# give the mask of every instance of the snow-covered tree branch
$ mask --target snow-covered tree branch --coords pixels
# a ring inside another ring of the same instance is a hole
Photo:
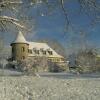
[[[4,16],[0,16],[0,22],[4,24],[2,25],[5,25],[4,22],[14,24],[16,27],[21,28],[26,30],[27,28],[23,25],[21,24],[19,20],[12,17]]]

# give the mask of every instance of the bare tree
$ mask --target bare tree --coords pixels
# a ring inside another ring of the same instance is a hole
[[[38,5],[42,5],[42,6],[41,10],[40,8],[37,8],[40,15],[41,16],[48,16],[53,15],[53,14],[58,8],[59,12],[60,13],[64,15],[65,16],[63,16],[65,20],[65,31],[66,29],[64,36],[66,36],[66,33],[68,37],[68,31],[70,34],[72,30],[73,35],[74,34],[71,41],[73,41],[73,42],[75,45],[74,41],[76,38],[77,37],[79,37],[79,41],[80,39],[79,43],[83,43],[82,44],[83,47],[81,48],[86,48],[87,43],[85,42],[87,42],[86,37],[87,37],[89,33],[88,30],[84,29],[84,27],[79,25],[78,23],[74,23],[72,18],[70,17],[71,13],[74,16],[78,15],[77,17],[81,16],[80,15],[87,16],[87,17],[89,21],[90,22],[86,21],[85,24],[89,26],[86,27],[91,27],[91,29],[97,25],[100,24],[100,9],[99,4],[100,6],[100,1],[98,0],[52,0],[54,1],[48,0],[30,0],[30,5],[31,7],[36,5],[40,6]],[[70,4],[74,4],[73,3],[77,5],[77,9],[76,11],[75,9],[73,13],[71,9],[69,9]],[[75,39],[74,36],[77,32],[77,36],[75,36]],[[75,47],[74,45],[73,47]],[[81,44],[80,45],[81,47]],[[74,15],[73,14],[74,13]]]
[[[32,27],[30,29],[28,26],[28,21],[29,21],[27,17],[27,16],[24,15],[20,12],[23,6],[24,6],[24,2],[21,0],[15,0],[17,1],[13,0],[1,0],[0,3],[0,31],[6,31],[10,26],[10,30],[12,26],[13,28],[13,24],[17,30],[28,31],[30,31]]]
[[[37,10],[41,16],[47,16],[52,15],[54,11],[58,8],[62,10],[58,10],[61,11],[62,11],[65,17],[66,23],[66,27],[67,25],[66,29],[68,29],[68,27],[72,27],[74,31],[74,29],[75,29],[73,25],[72,19],[69,17],[71,10],[70,12],[67,6],[67,4],[72,3],[77,3],[79,5],[78,8],[80,12],[81,13],[85,13],[89,18],[90,20],[91,18],[91,24],[89,25],[95,25],[100,22],[100,15],[99,17],[100,9],[99,4],[100,2],[97,0],[73,0],[75,1],[71,0],[56,0],[52,1],[48,0],[28,0],[30,1],[24,0],[26,1],[20,0],[1,0],[0,3],[0,23],[1,29],[5,29],[5,27],[7,23],[14,24],[18,29],[22,29],[26,30],[28,29],[26,23],[25,25],[25,20],[24,23],[23,23],[22,19],[24,19],[25,17],[26,21],[29,16],[27,17],[24,16],[22,17],[21,11],[25,10],[26,8],[29,13],[31,7],[37,7]],[[4,12],[6,11],[10,11],[15,16],[7,16],[1,14]],[[17,16],[21,16],[22,18],[21,20],[19,20]],[[32,20],[32,18],[28,18],[31,20]],[[21,8],[21,9],[18,8],[22,7]],[[44,10],[42,9],[45,8]],[[22,8],[23,10],[21,10]],[[77,14],[77,11],[76,12]]]
[[[76,65],[78,71],[85,72],[95,72],[97,70],[96,67],[96,59],[97,53],[92,49],[88,50],[90,49],[85,49],[87,50],[81,51],[77,54],[76,63],[77,67]]]
[[[52,1],[48,0],[30,0],[30,5],[32,6],[39,5],[43,5],[42,7],[46,8],[47,9],[46,11],[42,11],[40,10],[41,17],[42,16],[47,16],[53,13],[54,10],[59,7],[62,11],[65,16],[66,24],[68,28],[69,24],[71,27],[73,23],[72,22],[72,21],[69,16],[69,12],[70,12],[67,6],[66,5],[70,3],[77,3],[79,6],[78,5],[79,9],[79,13],[84,13],[91,19],[92,16],[94,18],[91,20],[91,24],[95,23],[95,25],[97,21],[97,23],[100,22],[100,18],[99,14],[100,12],[100,8],[99,6],[100,2],[97,0],[56,0]]]
[[[0,25],[1,29],[5,30],[6,29],[6,25],[7,23],[14,24],[17,28],[18,29],[22,29],[26,30],[30,28],[27,26],[29,25],[25,24],[25,20],[29,20],[28,21],[33,19],[33,17],[28,18],[30,17],[28,15],[26,18],[24,13],[24,17],[21,12],[24,12],[24,9],[28,9],[25,11],[29,12],[31,7],[37,7],[37,12],[39,12],[40,16],[46,16],[53,15],[53,13],[57,8],[62,9],[58,11],[62,14],[62,11],[65,17],[66,29],[69,29],[70,26],[74,31],[76,31],[75,27],[74,27],[72,19],[69,16],[71,11],[68,8],[67,4],[72,3],[77,3],[78,6],[79,4],[78,8],[80,12],[79,14],[81,13],[85,13],[89,18],[91,20],[91,24],[89,25],[95,25],[100,22],[100,14],[99,16],[100,10],[99,4],[100,2],[97,0],[73,0],[75,1],[71,0],[56,0],[52,1],[48,0],[24,0],[26,1],[20,0],[1,0],[0,3],[0,10],[1,14],[0,18]],[[2,15],[2,13],[6,11],[11,11],[9,12],[13,13],[13,16],[8,16]],[[20,20],[17,16],[20,16],[21,20]],[[24,21],[21,21],[23,20],[24,18]],[[77,10],[76,13],[78,12]]]

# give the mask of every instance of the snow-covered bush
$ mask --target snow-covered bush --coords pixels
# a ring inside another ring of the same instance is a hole
[[[47,63],[46,58],[40,57],[31,57],[33,58],[29,58],[21,61],[18,61],[16,67],[15,66],[16,69],[21,71],[25,73],[26,74],[33,74],[40,71],[46,71],[47,69]]]
[[[48,73],[48,71],[53,72],[59,72],[66,71],[68,69],[67,62],[65,63],[61,63],[53,62],[49,60],[45,57],[30,57],[26,59],[21,61],[12,61],[11,63],[11,61],[7,64],[7,68],[12,68],[25,73],[26,74],[34,74],[34,73],[47,71]]]
[[[68,68],[67,63],[63,63],[63,64],[55,62],[50,61],[45,57],[31,57],[33,58],[29,58],[18,63],[18,66],[20,70],[26,72],[31,73],[42,72],[46,71],[49,72],[47,71],[54,72],[60,72],[68,70]]]
[[[78,53],[76,61],[76,66],[77,64],[76,69],[77,71],[84,72],[95,72],[96,70],[96,56],[95,52],[94,52],[91,50],[85,50],[87,51],[82,51]]]
[[[15,61],[8,61],[7,65],[6,63],[6,68],[9,69],[15,69],[15,68],[17,64],[17,62]]]
[[[68,67],[66,63],[65,64],[61,64],[54,62],[50,62],[49,60],[48,65],[48,71],[53,72],[58,72],[67,71],[68,69]]]

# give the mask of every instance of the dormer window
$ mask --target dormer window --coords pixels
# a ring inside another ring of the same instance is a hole
[[[46,55],[46,51],[42,51],[43,55]]]
[[[53,52],[52,51],[48,51],[49,55],[53,55]]]
[[[41,48],[40,47],[40,51],[43,51],[45,49]]]
[[[39,50],[34,50],[35,54],[39,54],[40,53]]]
[[[33,48],[33,51],[37,49],[35,48]]]

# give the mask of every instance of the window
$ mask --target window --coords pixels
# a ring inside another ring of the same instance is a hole
[[[46,51],[42,51],[43,55],[46,55]]]
[[[57,62],[60,62],[60,60],[61,59],[57,58]]]
[[[52,51],[48,51],[49,54],[52,55],[53,55],[53,52]]]
[[[34,50],[35,54],[39,54],[40,53],[39,50]]]
[[[39,50],[36,50],[36,54],[39,54]]]
[[[25,51],[25,47],[22,47],[22,52],[24,52]]]
[[[61,61],[64,61],[64,58],[61,58]]]
[[[14,47],[12,47],[12,53],[14,53]]]
[[[32,54],[32,50],[30,49],[28,49],[28,51],[31,55]]]

